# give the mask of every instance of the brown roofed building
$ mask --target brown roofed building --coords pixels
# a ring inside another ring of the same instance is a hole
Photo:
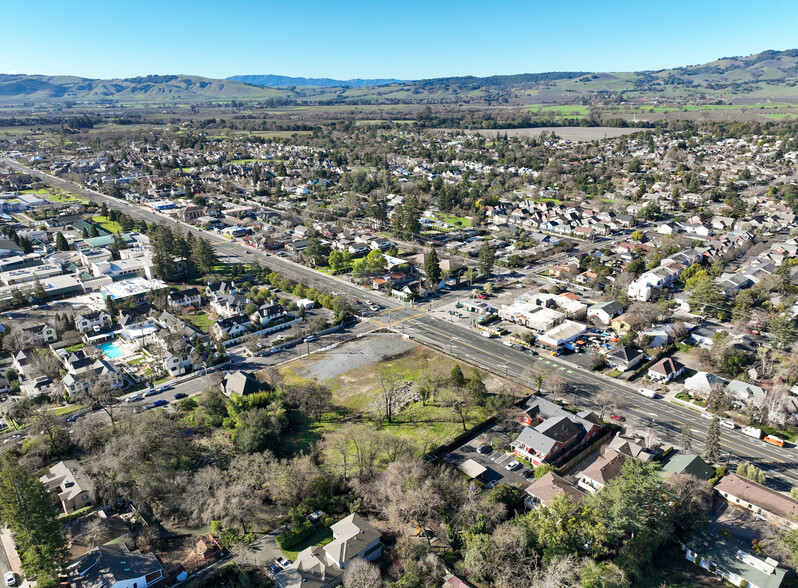
[[[788,496],[734,474],[728,474],[722,478],[715,487],[715,491],[732,505],[746,508],[756,516],[777,525],[793,528],[798,528],[798,524],[795,520],[798,516],[798,501]]]
[[[611,480],[620,474],[622,468],[627,458],[626,456],[614,450],[608,450],[604,455],[598,459],[581,473],[578,482],[578,486],[589,492],[594,493],[602,489]]]
[[[560,494],[565,494],[572,502],[577,503],[582,499],[583,493],[574,487],[565,479],[552,472],[548,472],[525,489],[529,496],[525,502],[528,507],[536,507],[540,505],[548,507],[552,505],[555,497]]]

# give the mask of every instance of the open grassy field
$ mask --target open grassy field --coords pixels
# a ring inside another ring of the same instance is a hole
[[[107,217],[103,216],[95,216],[90,219],[94,222],[100,225],[100,227],[107,231],[111,233],[118,233],[122,232],[122,228],[120,224],[114,221],[110,221]]]
[[[182,319],[189,322],[197,328],[207,333],[216,321],[204,312],[199,312],[195,314],[180,315]]]
[[[325,435],[353,422],[367,426],[377,432],[403,438],[412,448],[413,453],[420,455],[449,441],[463,432],[463,427],[455,412],[445,402],[446,392],[442,391],[425,405],[419,401],[411,402],[394,416],[391,423],[380,421],[379,398],[383,383],[389,380],[414,386],[421,385],[430,375],[446,379],[457,362],[426,347],[402,340],[405,344],[392,343],[393,339],[385,338],[383,345],[374,345],[374,340],[366,339],[348,343],[326,354],[318,354],[284,364],[280,369],[287,385],[291,385],[316,380],[328,386],[332,393],[332,406],[317,424],[296,412],[290,413],[290,431],[283,435],[283,442],[297,451],[306,450]],[[469,429],[491,416],[485,407],[475,407],[467,416],[466,425]],[[507,387],[502,379],[488,374],[481,374],[489,392],[503,393]],[[474,371],[468,365],[460,364],[466,379],[472,378]]]

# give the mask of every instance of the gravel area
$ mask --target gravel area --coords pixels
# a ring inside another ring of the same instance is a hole
[[[303,376],[316,378],[320,381],[325,381],[342,375],[352,370],[364,367],[403,353],[415,348],[418,344],[411,340],[396,336],[367,336],[346,343],[322,354],[314,355],[312,361],[296,371]]]

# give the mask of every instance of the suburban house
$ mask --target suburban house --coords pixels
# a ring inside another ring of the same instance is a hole
[[[121,389],[125,380],[122,375],[114,365],[103,359],[91,360],[89,357],[90,364],[87,368],[85,365],[85,360],[79,360],[73,364],[79,368],[76,372],[70,372],[61,380],[65,390],[70,396],[80,392],[89,388],[94,380],[106,380],[111,390]]]
[[[738,406],[745,406],[752,402],[758,407],[765,398],[765,390],[759,386],[738,380],[733,380],[726,386],[726,391],[733,403]]]
[[[94,504],[93,485],[88,477],[82,473],[80,464],[75,460],[65,460],[58,463],[49,468],[48,472],[39,479],[51,494],[55,504],[60,505],[61,510],[65,515]]]
[[[708,481],[716,475],[715,469],[708,464],[699,455],[681,454],[681,453],[670,459],[663,467],[661,471],[664,477],[668,477],[678,474],[688,474],[702,480]]]
[[[685,387],[685,390],[693,394],[697,394],[706,396],[710,393],[713,386],[720,386],[725,388],[727,384],[725,380],[711,373],[700,371],[685,379],[684,383]]]
[[[87,312],[78,313],[75,317],[75,325],[78,332],[82,334],[94,330],[95,327],[100,328],[111,324],[112,318],[109,313],[103,310]]]
[[[54,383],[50,377],[44,375],[28,380],[20,386],[25,392],[29,398],[35,398],[50,393],[54,384]]]
[[[22,338],[23,344],[27,347],[42,347],[57,340],[56,330],[51,326],[43,323],[41,324],[33,325],[22,328]]]
[[[260,390],[261,386],[259,382],[252,376],[242,371],[238,371],[226,373],[221,382],[221,390],[226,396],[230,397],[234,395],[243,396],[254,393]]]
[[[527,425],[512,444],[515,454],[529,461],[536,467],[544,463],[556,465],[598,436],[603,429],[595,415],[588,411],[582,411],[576,414],[570,413],[557,404],[542,398],[533,398],[527,402],[527,407],[520,417],[521,422]]]
[[[168,295],[168,306],[175,309],[184,309],[190,307],[197,307],[201,305],[201,293],[195,288],[190,288],[185,290],[176,292],[170,292]]]
[[[213,299],[210,305],[213,311],[223,317],[232,317],[243,313],[245,308],[250,301],[246,296],[235,294],[223,294]]]
[[[611,328],[620,336],[621,336],[627,333],[631,330],[631,326],[628,322],[626,317],[623,314],[611,320]]]
[[[278,304],[262,304],[255,312],[250,315],[250,319],[252,322],[260,324],[262,326],[266,326],[274,320],[287,314],[283,307]]]
[[[779,588],[784,580],[787,570],[778,566],[778,562],[770,558],[751,554],[739,548],[738,544],[718,533],[714,533],[704,528],[694,531],[690,539],[685,541],[682,546],[686,559],[711,572],[734,585],[749,588]]]
[[[603,456],[598,458],[595,462],[582,471],[577,482],[578,486],[590,493],[594,493],[604,488],[608,482],[620,474],[622,468],[627,458],[627,456],[613,450],[607,450]]]
[[[162,353],[160,358],[163,365],[166,370],[173,378],[185,374],[193,368],[193,363],[190,357],[181,358],[168,351]]]
[[[548,507],[552,505],[555,497],[560,494],[565,494],[575,505],[580,501],[584,494],[563,478],[553,472],[548,472],[525,489],[528,496],[524,503],[528,508],[535,508],[540,505]]]
[[[665,383],[677,377],[684,372],[685,366],[669,357],[666,357],[656,363],[648,369],[648,377],[652,379]]]
[[[162,564],[153,553],[142,554],[138,551],[130,552],[125,545],[125,543],[96,547],[74,562],[68,565],[65,570],[69,585],[73,588],[143,588],[155,585],[163,580],[163,573]]]
[[[223,319],[219,321],[212,326],[212,331],[217,340],[226,336],[232,339],[239,337],[249,332],[250,320],[248,316],[242,314]]]
[[[343,578],[343,571],[352,559],[361,558],[367,561],[375,561],[382,553],[382,545],[379,532],[357,513],[353,513],[330,527],[333,533],[333,541],[326,545],[309,547],[299,553],[295,562],[275,575],[274,580],[278,588],[332,588],[340,584]]]
[[[613,318],[621,314],[624,310],[622,305],[616,300],[596,304],[588,308],[587,313],[587,319],[594,319],[604,325],[609,325]]]
[[[622,372],[633,369],[643,361],[645,355],[642,350],[626,346],[618,346],[609,353],[604,359],[616,369]]]
[[[756,483],[735,474],[726,474],[715,487],[715,491],[731,505],[741,507],[750,511],[757,517],[777,525],[793,528],[798,528],[796,520],[798,516],[798,501],[788,496]]]

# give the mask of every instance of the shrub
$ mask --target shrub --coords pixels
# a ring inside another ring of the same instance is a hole
[[[276,544],[282,549],[286,549],[307,538],[314,532],[316,528],[313,524],[306,520],[294,526],[276,537]]]

